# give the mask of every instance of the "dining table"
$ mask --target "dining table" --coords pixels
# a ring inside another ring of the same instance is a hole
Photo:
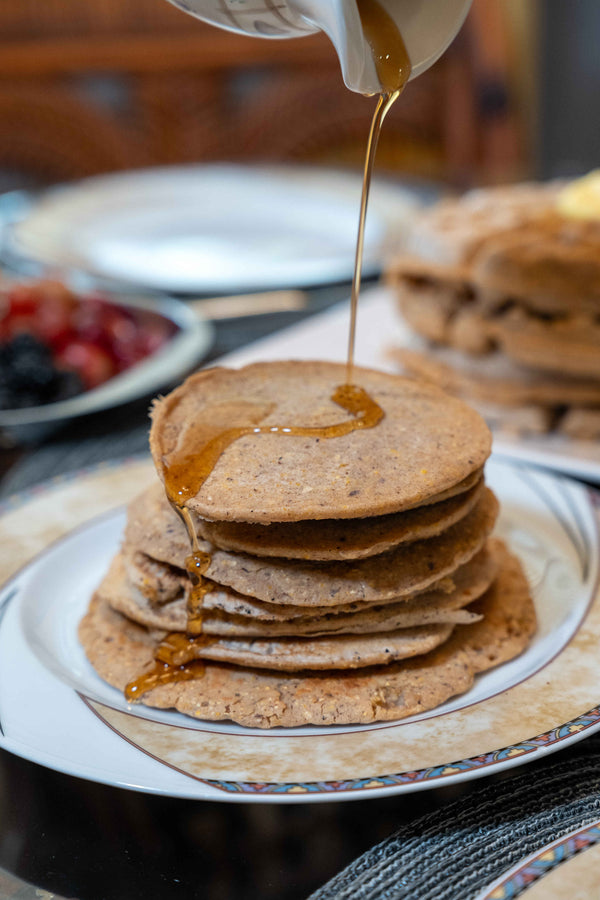
[[[570,718],[554,712],[556,693],[572,691],[566,682],[541,695],[538,721],[553,725],[530,734],[523,725],[522,739],[503,743],[493,716],[487,716],[480,750],[465,758],[450,756],[455,738],[451,725],[429,733],[426,756],[437,753],[446,763],[437,768],[394,769],[387,755],[375,782],[354,780],[280,789],[256,784],[244,791],[223,783],[208,796],[186,796],[185,790],[149,789],[140,773],[139,783],[89,777],[49,754],[27,752],[2,741],[3,710],[0,702],[0,899],[165,900],[182,897],[214,900],[393,900],[461,899],[600,897],[600,754],[600,681],[596,682]],[[128,466],[134,474],[148,466],[149,395],[69,422],[37,441],[13,445],[7,440],[0,451],[0,532],[7,541],[7,523],[31,519],[37,542],[29,548],[26,530],[14,545],[15,568],[21,551],[25,565],[57,536],[44,533],[41,499],[67,497],[76,504],[76,484]],[[291,335],[347,305],[350,285],[343,283],[309,288],[304,308],[214,321],[214,339],[202,365],[247,352],[257,343]],[[597,481],[586,471],[565,476],[575,491],[583,492],[598,513]],[[18,697],[25,675],[21,659],[14,657],[4,691]],[[51,708],[52,679],[41,674],[36,699]],[[13,561],[5,554],[0,581],[7,579]],[[595,886],[591,893],[576,893],[586,877]],[[592,669],[584,666],[570,678],[585,680]],[[462,713],[477,716],[477,702]],[[39,727],[52,728],[51,713],[44,721]],[[67,534],[72,522],[65,518],[61,529]],[[80,733],[65,737],[80,745]],[[3,596],[10,615],[10,591]],[[593,632],[586,638],[594,655]],[[106,507],[117,502],[109,491]],[[85,509],[76,522],[85,522]]]

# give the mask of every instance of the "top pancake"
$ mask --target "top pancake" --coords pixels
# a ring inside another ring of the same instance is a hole
[[[206,520],[263,523],[362,517],[398,512],[425,504],[429,499],[453,487],[482,467],[491,450],[490,432],[480,416],[463,403],[428,385],[397,376],[365,369],[355,369],[354,379],[384,411],[384,418],[376,427],[358,429],[346,435],[329,438],[266,433],[243,436],[226,448],[198,492],[186,503],[190,510]],[[150,447],[160,477],[180,453],[195,455],[210,435],[235,425],[326,427],[352,420],[352,416],[330,399],[336,387],[345,383],[345,366],[323,362],[288,361],[256,364],[237,370],[215,368],[196,373],[168,396],[156,402],[153,409]]]

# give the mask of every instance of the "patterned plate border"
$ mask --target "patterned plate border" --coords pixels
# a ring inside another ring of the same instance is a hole
[[[537,881],[559,866],[568,861],[580,853],[600,843],[600,822],[594,824],[569,834],[550,845],[543,848],[526,860],[497,883],[478,896],[477,900],[514,900],[521,895]]]
[[[557,750],[562,742],[580,739],[600,728],[600,705],[573,720],[528,740],[485,754],[438,766],[374,777],[366,777],[336,781],[278,782],[259,782],[224,780],[199,778],[182,769],[173,766],[163,759],[159,760],[164,764],[189,777],[227,794],[250,795],[285,795],[354,793],[410,785],[416,788],[434,787],[439,782],[462,773],[484,774],[485,769],[490,766],[507,766],[524,756],[544,750],[548,751]],[[112,724],[110,727],[138,749],[149,755],[145,748],[123,735]],[[81,699],[102,719],[95,704],[80,693]]]

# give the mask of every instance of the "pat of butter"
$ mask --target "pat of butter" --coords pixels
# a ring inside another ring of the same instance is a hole
[[[600,220],[600,168],[566,185],[559,193],[557,199],[557,209],[564,216],[577,219]]]

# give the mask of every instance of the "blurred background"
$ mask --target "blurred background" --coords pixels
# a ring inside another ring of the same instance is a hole
[[[0,190],[40,186],[104,172],[162,164],[216,161],[271,161],[359,167],[373,103],[345,89],[336,56],[326,37],[262,41],[220,31],[187,16],[161,0],[0,0]],[[584,171],[597,165],[600,136],[592,111],[600,77],[600,62],[593,38],[600,25],[600,7],[592,0],[475,0],[465,28],[442,60],[412,84],[390,115],[380,146],[378,171],[441,181],[460,188],[473,184]]]
[[[179,379],[203,358],[206,362],[348,297],[353,268],[362,165],[375,100],[346,89],[337,55],[324,33],[294,39],[262,40],[209,26],[162,0],[0,0],[0,263],[8,285],[0,295],[0,340],[12,345],[0,358],[0,382],[17,384],[0,402],[0,445],[17,421],[1,412],[71,398],[58,385],[63,370],[75,371],[87,392],[152,356],[176,328],[191,348],[187,354],[171,342],[168,371],[155,365],[122,391],[122,380],[111,381],[118,394],[80,401],[68,416],[90,415],[148,395]],[[600,135],[594,110],[600,79],[600,59],[594,37],[600,30],[600,5],[591,0],[474,0],[462,31],[439,61],[410,84],[387,118],[380,138],[365,238],[364,280],[375,281],[399,244],[416,206],[450,190],[529,179],[580,175],[599,165]],[[100,286],[117,305],[141,292],[151,313],[165,294],[186,302],[186,308],[167,306],[162,336],[156,322],[124,322],[133,315],[102,304],[79,306],[54,287],[12,296],[10,278],[52,277],[83,293]],[[243,307],[209,304],[190,312],[191,302],[259,292],[288,292],[261,305],[254,298]],[[13,352],[12,338],[25,331],[41,341],[52,360],[34,365],[30,344]],[[25,383],[44,374],[44,395],[28,396]],[[52,311],[51,326],[41,325],[41,308]],[[218,326],[197,324],[197,312]]]

